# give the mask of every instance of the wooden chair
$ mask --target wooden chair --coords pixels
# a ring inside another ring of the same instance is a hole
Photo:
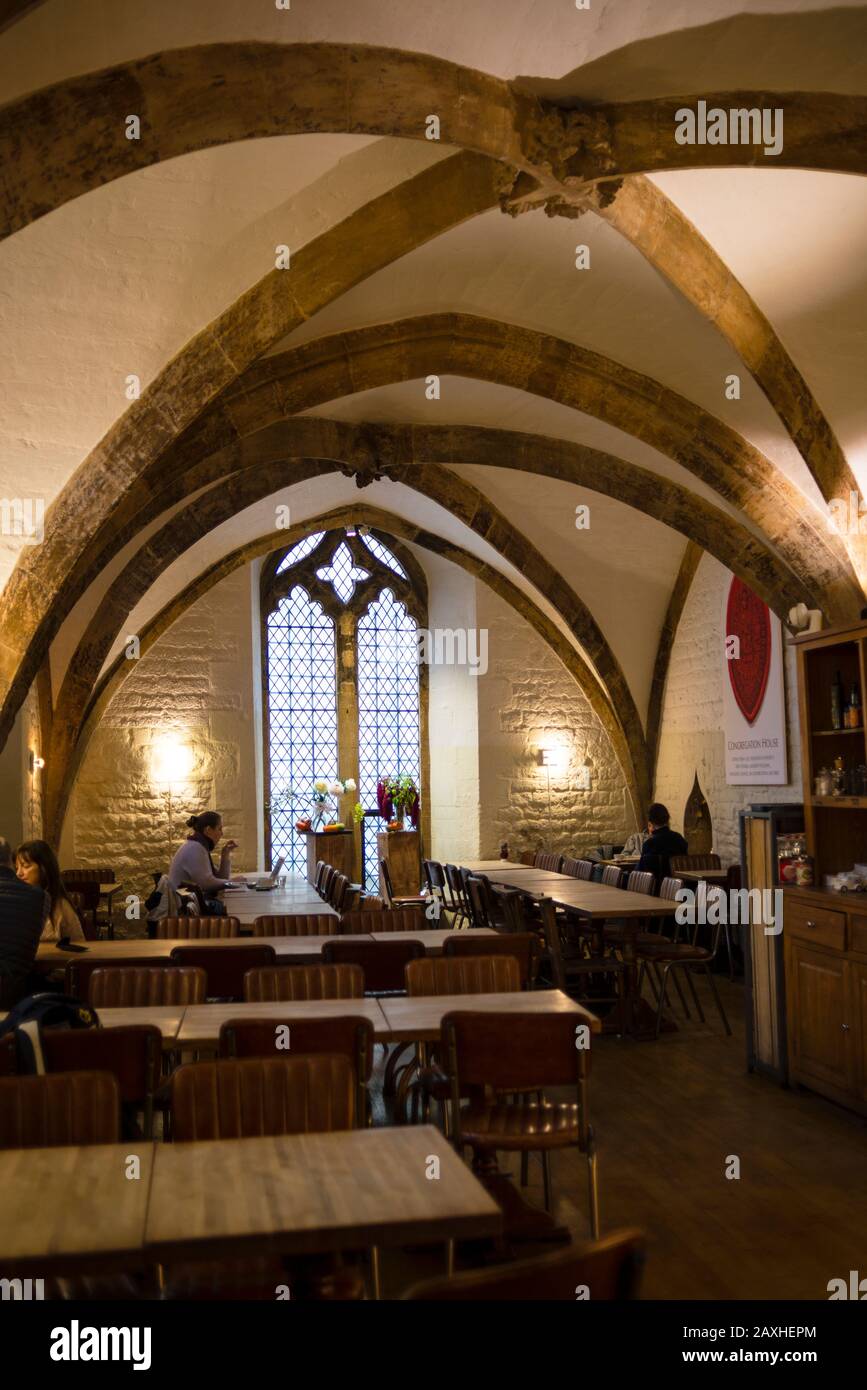
[[[603,868],[601,882],[606,886],[613,887],[618,889],[622,887],[625,870],[616,865],[608,865]]]
[[[314,887],[318,894],[320,892],[324,876],[328,866],[325,862],[320,860],[316,865],[314,879]]]
[[[404,970],[408,964],[424,956],[425,950],[423,943],[417,940],[373,941],[368,942],[344,941],[339,938],[328,939],[323,948],[323,962],[334,965],[355,965],[361,968],[364,978],[364,993],[369,994],[386,994],[403,993],[405,988]]]
[[[518,862],[526,866],[534,866],[536,861],[536,852],[532,851],[524,851],[520,853]]]
[[[316,914],[264,915],[256,918],[253,925],[253,937],[300,936],[324,936],[337,934],[339,930],[339,918],[332,914]]]
[[[387,859],[380,859],[380,882],[381,894],[388,908],[402,908],[406,906],[412,907],[426,904],[427,900],[426,896],[421,894],[401,895],[395,895],[393,888],[389,865]]]
[[[361,899],[358,905],[354,910],[356,912],[380,912],[384,910],[384,902],[381,896],[373,894],[365,894]]]
[[[472,957],[503,955],[513,956],[518,961],[522,989],[532,989],[536,981],[541,954],[539,939],[535,932],[516,932],[491,936],[466,933],[451,937],[444,943],[443,958]]]
[[[284,1058],[253,1058],[200,1062],[180,1067],[174,1074],[172,1090],[172,1125],[174,1142],[328,1132],[353,1129],[359,1124],[356,1071],[350,1059],[338,1052]],[[189,1298],[235,1297],[238,1282],[259,1284],[247,1296],[273,1299],[275,1284],[295,1281],[279,1259],[265,1257],[257,1261],[223,1261],[216,1265],[183,1265],[167,1271],[166,1296]],[[364,1285],[357,1270],[345,1267],[339,1254],[318,1261],[320,1279],[334,1297],[362,1298]],[[374,1283],[378,1293],[378,1258],[373,1249]]]
[[[601,955],[571,950],[562,942],[560,922],[551,899],[543,898],[540,904],[542,924],[546,949],[545,962],[552,986],[582,1001],[591,1009],[606,1004],[617,1011],[617,1030],[622,1033],[625,1029],[623,1015],[625,963],[614,955]]]
[[[127,1008],[169,1005],[185,1005],[204,1004],[206,997],[207,976],[204,970],[178,966],[148,967],[126,967],[96,968],[90,977],[89,1002],[94,1008]]]
[[[337,869],[333,866],[326,864],[319,889],[320,895],[323,899],[330,902],[330,893],[333,882],[338,873]]]
[[[172,1080],[172,1131],[174,1143],[355,1129],[357,1120],[355,1067],[349,1058],[339,1053],[321,1053],[294,1057],[250,1058],[186,1064],[177,1069]]]
[[[586,1297],[594,1302],[636,1300],[644,1263],[645,1241],[641,1232],[628,1230],[614,1233],[596,1242],[570,1246],[552,1253],[486,1269],[471,1270],[417,1284],[401,1296],[406,1301],[566,1301],[574,1304],[579,1290],[587,1289]]]
[[[68,897],[80,921],[85,940],[96,940],[100,937],[96,914],[95,907],[88,908],[87,896],[84,892],[68,891]]]
[[[93,973],[97,970],[108,970],[122,968],[166,968],[170,966],[169,958],[125,958],[121,961],[102,959],[97,956],[77,956],[70,959],[66,965],[64,975],[64,989],[67,994],[84,1001],[90,1003],[90,983]]]
[[[534,860],[534,867],[545,871],[554,872],[561,872],[561,868],[563,860],[563,856],[555,853],[542,851],[537,851]]]
[[[405,980],[408,994],[413,997],[420,996],[517,992],[521,990],[522,978],[521,968],[517,958],[513,953],[484,955],[426,957],[407,964]]]
[[[446,888],[446,880],[443,865],[437,861],[429,860],[422,860],[423,880],[431,894],[438,888],[443,895]]]
[[[66,1029],[48,1028],[42,1031],[41,1042],[47,1074],[77,1072],[110,1072],[117,1081],[120,1103],[143,1110],[143,1132],[146,1139],[153,1139],[154,1099],[160,1083],[162,1054],[162,1038],[159,1028],[151,1025],[133,1025],[116,1028]]]
[[[373,1054],[373,1027],[369,1020],[347,1012],[346,1016],[334,1018],[260,1019],[229,1020],[221,1026],[219,1038],[219,1057],[241,1059],[251,1057],[295,1056],[326,1053],[339,1053],[349,1058],[355,1069],[359,1087],[357,1114],[369,1116],[368,1083],[372,1074]],[[276,1051],[277,1027],[288,1027],[290,1048],[289,1053]]]
[[[195,940],[236,938],[240,935],[240,924],[238,918],[230,916],[185,916],[181,917],[167,917],[157,921],[156,939],[184,939]]]
[[[675,855],[670,857],[670,866],[673,873],[701,870],[721,869],[721,861],[719,855],[711,853],[695,854]]]
[[[342,911],[350,885],[348,877],[341,873],[337,873],[331,881],[328,898],[329,904],[339,915]]]
[[[173,948],[171,957],[178,965],[198,968],[205,971],[207,979],[207,998],[214,1000],[242,1000],[244,996],[244,977],[248,971],[276,965],[276,954],[272,945],[252,944],[229,948],[203,945],[182,946]]]
[[[75,1072],[0,1079],[0,1149],[70,1146],[115,1143],[120,1140],[120,1103],[117,1079],[108,1072]]]
[[[562,872],[567,873],[576,878],[583,881],[590,881],[592,876],[594,865],[592,861],[578,858],[572,859],[564,859]]]
[[[672,942],[665,938],[660,942],[637,942],[636,951],[640,964],[638,987],[639,995],[647,968],[651,965],[661,972],[661,982],[658,992],[658,1002],[655,1034],[658,1039],[666,998],[667,984],[670,977],[677,983],[677,978],[672,972],[682,970],[690,990],[700,1021],[706,1021],[700,1000],[695,988],[693,974],[703,970],[727,1035],[731,1037],[732,1033],[711,968],[717,955],[723,924],[719,921],[713,928],[710,949],[698,945],[699,918],[705,915],[701,910],[702,901],[706,900],[707,884],[700,884],[697,899],[696,923],[690,942]]]
[[[444,899],[447,910],[453,914],[453,922],[456,929],[469,924],[469,915],[468,906],[465,898],[463,882],[459,868],[453,864],[445,864],[444,871],[448,892],[448,896]]]
[[[363,935],[375,933],[421,931],[433,925],[427,921],[420,907],[399,908],[363,911],[359,910],[344,914],[340,920],[340,935]]]
[[[546,1210],[551,1208],[550,1150],[576,1146],[587,1160],[591,1236],[598,1239],[599,1227],[597,1161],[587,1099],[587,1050],[576,1047],[576,1020],[567,1014],[495,1014],[464,1012],[449,1012],[442,1021],[442,1046],[450,1081],[451,1097],[451,1130],[455,1146],[472,1148],[477,1169],[491,1171],[498,1151],[542,1153]],[[519,1105],[503,1100],[502,1093],[542,1091],[547,1087],[575,1087],[575,1101],[530,1101],[525,1094]],[[470,1105],[462,1107],[462,1097],[470,1094]]]
[[[655,896],[656,879],[654,874],[649,871],[631,870],[628,875],[627,882],[627,891]]]
[[[251,970],[247,973],[244,983],[244,997],[247,1002],[294,1002],[304,1000],[342,999],[356,999],[364,996],[364,974],[360,967],[353,965],[322,965],[281,967]]]

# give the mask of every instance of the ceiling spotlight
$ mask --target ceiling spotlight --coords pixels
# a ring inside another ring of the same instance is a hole
[[[43,769],[45,766],[45,762],[44,758],[37,756],[31,749],[29,756],[29,768],[32,775],[37,769]]]

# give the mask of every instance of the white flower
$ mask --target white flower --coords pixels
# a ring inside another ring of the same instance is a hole
[[[343,794],[343,786],[341,782],[337,781],[333,781],[328,788],[329,793],[333,796],[339,796]]]
[[[328,783],[326,779],[319,777],[314,780],[313,785],[314,790],[321,793],[326,793],[328,790]]]
[[[347,793],[356,791],[357,787],[355,780],[351,778],[345,780],[344,789]]]

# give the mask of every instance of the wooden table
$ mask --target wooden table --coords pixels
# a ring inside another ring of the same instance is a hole
[[[672,870],[672,876],[683,880],[688,883],[703,881],[715,884],[724,884],[727,880],[728,872],[727,868],[713,869]]]
[[[289,1023],[293,1020],[320,1019],[350,1016],[367,1018],[373,1026],[375,1040],[382,1043],[390,1038],[386,1020],[378,1000],[371,998],[343,1000],[309,1000],[286,1002],[263,1002],[193,1005],[187,1005],[177,1036],[176,1047],[202,1050],[213,1050],[217,1047],[221,1026],[230,1020],[253,1019],[272,1019],[281,1023]]]
[[[103,1008],[97,1010],[100,1025],[106,1028],[149,1025],[159,1028],[162,1036],[164,1050],[170,1050],[176,1046],[177,1035],[184,1015],[186,1005],[174,1005],[160,1006],[147,1005],[139,1007]]]
[[[281,964],[301,963],[304,959],[319,960],[324,942],[337,939],[329,936],[271,937],[246,937],[203,939],[171,938],[165,940],[141,938],[86,943],[86,952],[63,951],[54,943],[41,943],[37,951],[37,963],[57,964],[85,958],[85,953],[91,960],[119,964],[131,959],[167,959],[175,947],[190,946],[204,946],[225,949],[248,948],[252,945],[272,945]],[[340,940],[371,940],[367,933],[358,937],[340,936]]]
[[[452,937],[460,937],[465,940],[471,936],[497,936],[497,932],[489,928],[421,930],[415,931],[373,932],[370,939],[379,942],[418,940],[424,945],[426,955],[437,956],[442,954],[445,942]],[[341,941],[353,939],[349,937],[339,937]]]
[[[428,1042],[440,1039],[442,1018],[452,1010],[513,1014],[530,1013],[538,1014],[565,1013],[575,1016],[576,1023],[587,1023],[592,1034],[602,1032],[599,1018],[560,990],[536,990],[498,993],[382,998],[380,1003],[387,1025],[389,1038],[394,1041]]]
[[[495,871],[523,871],[532,870],[533,866],[529,866],[516,861],[497,859],[490,859],[486,860],[461,860],[461,866],[470,870],[475,873],[483,873],[490,876]]]
[[[279,915],[314,914],[336,916],[334,909],[321,899],[307,880],[296,874],[289,874],[286,887],[260,891],[243,887],[225,889],[220,896],[226,907],[227,914],[238,918],[243,926],[252,926],[257,916]]]
[[[142,1141],[126,1141],[122,1144],[6,1150],[0,1153],[0,1274],[37,1277],[89,1270],[126,1270],[140,1257],[143,1247],[153,1164],[153,1144]],[[141,1164],[139,1179],[126,1178],[127,1158],[137,1154]]]
[[[157,1145],[144,1243],[152,1258],[162,1262],[267,1254],[317,1254],[345,1250],[498,1235],[503,1224],[500,1209],[438,1130],[430,1125],[331,1133]],[[428,1179],[431,1155],[439,1159],[440,1179]]]

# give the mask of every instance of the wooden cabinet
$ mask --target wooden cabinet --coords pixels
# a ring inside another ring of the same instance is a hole
[[[847,903],[847,897],[825,890],[786,889],[784,895],[784,930],[788,1047],[790,1079],[867,1114],[867,958],[863,915],[845,911],[838,904]]]

